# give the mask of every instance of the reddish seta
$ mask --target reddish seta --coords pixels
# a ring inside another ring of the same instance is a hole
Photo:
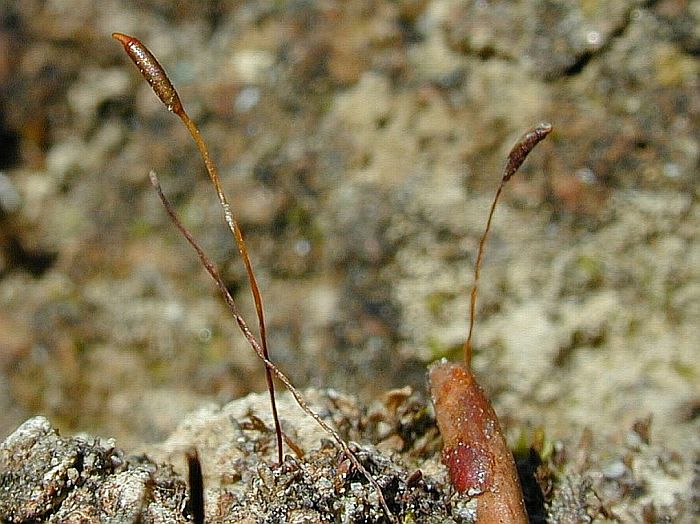
[[[485,229],[480,241],[475,269],[475,277],[471,295],[469,333],[464,349],[464,363],[453,363],[444,359],[432,365],[429,370],[429,386],[436,413],[437,424],[443,439],[442,459],[448,470],[452,484],[456,491],[477,499],[476,520],[477,524],[528,524],[528,519],[514,458],[507,444],[495,412],[483,390],[476,381],[471,369],[471,342],[478,282],[484,246],[490,227],[495,207],[504,185],[515,173],[532,149],[552,131],[551,124],[540,124],[523,135],[510,152],[497,192],[492,204]]]

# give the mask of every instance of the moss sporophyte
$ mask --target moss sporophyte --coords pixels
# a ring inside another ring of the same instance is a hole
[[[476,522],[481,524],[502,523],[525,524],[528,520],[512,453],[508,447],[493,407],[471,372],[472,336],[478,285],[484,249],[496,205],[506,183],[517,171],[533,148],[553,130],[551,124],[541,123],[525,133],[516,143],[508,156],[478,249],[473,286],[470,299],[469,334],[464,346],[464,363],[453,363],[443,360],[429,367],[429,387],[435,409],[437,425],[444,441],[442,457],[455,490],[476,499]],[[150,172],[150,179],[169,217],[197,254],[202,264],[215,283],[238,326],[256,355],[264,363],[277,444],[277,460],[282,464],[284,435],[280,425],[275,399],[273,376],[282,382],[302,409],[328,434],[351,464],[372,486],[387,519],[396,523],[401,516],[393,513],[382,488],[335,429],[313,410],[287,377],[272,361],[268,347],[262,298],[242,233],[221,184],[217,169],[197,126],[186,112],[178,94],[163,68],[148,48],[136,38],[120,33],[113,33],[166,108],[180,118],[196,144],[218,198],[227,225],[234,238],[246,270],[257,314],[258,334],[254,334],[243,316],[216,267],[180,219],[172,204],[165,195],[155,172]],[[201,466],[195,449],[188,453],[191,515],[196,522],[203,522],[205,516]]]

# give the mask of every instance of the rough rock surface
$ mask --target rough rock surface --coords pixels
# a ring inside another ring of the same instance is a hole
[[[250,395],[222,407],[210,406],[191,414],[165,442],[147,447],[139,457],[127,457],[113,445],[80,437],[62,438],[43,416],[28,420],[0,445],[0,520],[15,523],[46,522],[107,522],[118,524],[191,521],[183,462],[185,451],[197,448],[204,473],[205,522],[232,523],[380,523],[388,521],[372,487],[307,415],[303,414],[288,395],[280,395],[280,415],[289,444],[283,464],[274,464],[275,448],[266,396]],[[520,459],[519,467],[532,522],[603,522],[613,518],[620,522],[692,522],[697,515],[697,472],[692,462],[649,442],[649,421],[641,421],[628,431],[624,443],[605,442],[586,431],[577,443],[539,443],[545,461]],[[438,460],[440,443],[429,406],[408,388],[391,392],[368,408],[337,392],[307,390],[306,397],[315,410],[338,429],[345,438],[362,442],[350,446],[378,484],[393,514],[401,522],[474,523],[475,501],[454,493]]]
[[[24,423],[1,444],[0,451],[0,521],[11,523],[48,522],[53,523],[85,523],[89,522],[122,523],[150,522],[155,523],[171,523],[186,522],[186,496],[185,483],[168,467],[158,466],[148,460],[125,460],[122,452],[109,443],[104,444],[95,439],[61,437],[47,419],[37,416]]]

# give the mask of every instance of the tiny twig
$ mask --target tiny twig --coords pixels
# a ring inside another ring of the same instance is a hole
[[[205,520],[205,513],[204,490],[201,462],[196,448],[193,448],[186,453],[188,469],[189,499],[190,508],[192,515],[193,522],[196,524],[204,524]]]

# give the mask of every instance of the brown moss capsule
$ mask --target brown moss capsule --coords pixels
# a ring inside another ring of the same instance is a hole
[[[552,130],[552,125],[548,123],[541,123],[526,132],[516,143],[509,154],[507,163],[504,169],[503,177],[504,181],[508,181],[517,171],[533,148],[549,134]]]
[[[153,90],[165,105],[169,111],[179,115],[183,110],[181,102],[178,94],[163,68],[155,57],[142,42],[136,38],[121,33],[116,32],[111,35],[122,44],[127,54],[136,65]]]

